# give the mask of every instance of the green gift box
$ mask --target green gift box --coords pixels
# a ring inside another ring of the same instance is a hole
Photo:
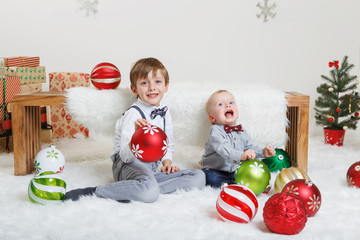
[[[44,66],[40,66],[38,67],[8,67],[6,68],[7,72],[10,72],[16,76],[20,76],[20,84],[22,85],[38,83],[45,83],[46,81],[46,75],[45,68]]]

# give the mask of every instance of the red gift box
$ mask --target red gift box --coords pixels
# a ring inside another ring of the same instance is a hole
[[[5,77],[0,79],[0,107],[1,105],[0,112],[0,135],[6,132],[4,131],[9,129],[8,128],[9,124],[3,124],[3,121],[8,120],[10,119],[6,111],[6,107],[7,103],[12,102],[13,98],[14,95],[20,93],[20,77]]]
[[[66,108],[64,107],[51,106],[51,122],[53,129],[53,137],[56,138],[70,137],[74,137],[75,134],[80,133],[87,137],[89,133],[89,130],[83,126],[78,124],[72,120],[72,116],[68,112]],[[63,91],[66,89],[73,87],[86,87],[90,86],[89,74],[81,73],[57,72],[49,73],[50,91]]]
[[[7,67],[37,67],[40,65],[40,61],[39,57],[24,57],[20,56],[18,57],[13,57],[7,58]]]
[[[1,105],[5,105],[9,102],[12,102],[13,98],[14,95],[19,93],[21,92],[20,83],[20,77],[16,76],[12,77],[7,77],[3,78],[0,82],[0,103]],[[5,84],[5,103],[4,100],[4,82]]]

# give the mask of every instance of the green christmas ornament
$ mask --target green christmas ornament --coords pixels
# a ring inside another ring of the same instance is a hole
[[[54,204],[61,202],[64,198],[66,190],[66,184],[64,180],[60,175],[55,173],[56,172],[49,171],[40,173],[33,177],[30,182],[28,188],[28,197],[32,202],[41,204],[45,205]]]
[[[237,169],[235,173],[235,182],[242,185],[249,187],[256,195],[264,192],[269,185],[270,185],[270,181],[271,177],[270,171],[267,166],[263,162],[259,160],[251,159],[252,160],[247,160],[242,163],[241,164]]]
[[[279,148],[275,149],[276,153],[275,156],[269,157],[262,160],[267,166],[271,172],[280,171],[284,168],[289,168],[291,165],[290,157],[287,152],[282,149],[277,149]]]

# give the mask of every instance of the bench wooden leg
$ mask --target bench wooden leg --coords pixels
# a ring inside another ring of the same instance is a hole
[[[292,166],[298,167],[307,170],[308,168],[308,141],[309,119],[309,100],[308,96],[304,97],[306,95],[292,95],[290,104],[288,104],[287,117],[289,120],[289,127],[287,131],[289,138],[286,145],[286,152],[290,155]],[[299,101],[295,100],[298,99]]]
[[[41,147],[40,136],[41,123],[40,118],[40,107],[36,106],[30,106],[26,107],[22,105],[18,104],[14,104],[12,109],[13,115],[12,121],[13,127],[14,154],[14,175],[23,175],[31,173],[34,169],[34,159]]]

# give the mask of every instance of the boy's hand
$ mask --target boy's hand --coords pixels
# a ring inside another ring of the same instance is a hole
[[[273,156],[275,156],[276,152],[273,147],[269,146],[268,146],[264,148],[263,153],[263,154],[265,158]]]
[[[161,172],[162,172],[166,171],[167,173],[168,174],[176,172],[180,170],[177,166],[172,166],[172,161],[168,159],[165,160],[161,163],[163,163],[163,167],[161,167]]]
[[[138,129],[143,127],[148,124],[147,120],[145,119],[138,119],[134,122],[135,126],[135,131]]]
[[[256,154],[254,150],[250,149],[249,149],[244,152],[243,153],[240,158],[240,161],[244,161],[248,159],[254,159],[256,156]]]

